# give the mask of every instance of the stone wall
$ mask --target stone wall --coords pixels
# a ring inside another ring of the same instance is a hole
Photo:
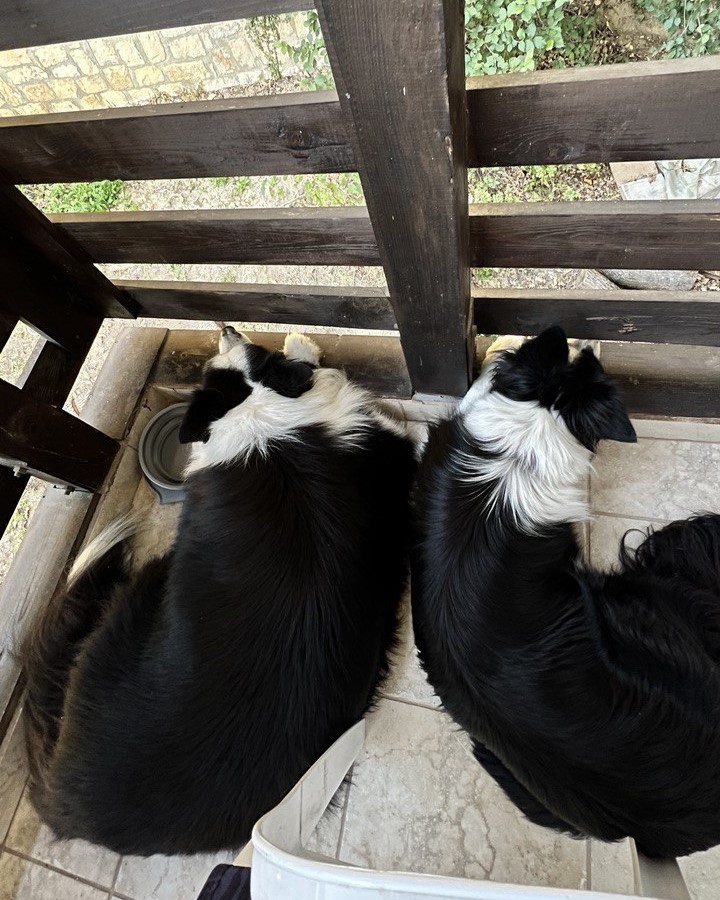
[[[249,38],[245,21],[231,21],[201,26],[187,27],[0,52],[0,116],[22,115],[131,106],[164,99],[190,99],[205,92],[220,92],[270,77],[267,62],[262,53]],[[296,43],[301,26],[297,17],[283,17],[281,28],[283,39]]]

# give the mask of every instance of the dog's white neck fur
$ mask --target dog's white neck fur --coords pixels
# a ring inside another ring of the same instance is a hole
[[[530,534],[545,525],[585,520],[589,514],[586,496],[586,479],[591,467],[592,454],[574,437],[558,414],[534,402],[524,402],[513,400],[491,389],[495,363],[492,358],[486,364],[481,375],[460,403],[458,415],[469,434],[497,457],[493,459],[485,459],[459,451],[454,462],[462,477],[473,483],[496,483],[490,501],[490,507],[505,506],[518,526]]]
[[[250,396],[211,425],[209,439],[204,443],[194,443],[185,476],[205,468],[246,460],[253,453],[266,454],[272,443],[281,440],[295,440],[299,429],[310,426],[321,426],[345,445],[361,445],[370,426],[379,424],[402,437],[408,436],[402,425],[379,411],[371,395],[348,380],[343,371],[323,368],[315,370],[312,388],[297,398],[284,397],[261,384],[250,381],[245,360],[245,345],[239,344],[209,362],[212,367],[241,369],[252,388]],[[317,364],[320,354],[315,344],[302,335],[292,334],[286,341],[284,353],[290,358]]]

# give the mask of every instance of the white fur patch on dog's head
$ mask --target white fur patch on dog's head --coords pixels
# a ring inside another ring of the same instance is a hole
[[[266,454],[271,443],[286,440],[296,440],[300,428],[320,425],[345,445],[361,444],[371,427],[381,427],[410,440],[405,424],[388,417],[379,410],[372,396],[349,380],[343,371],[317,368],[321,350],[307,335],[291,334],[286,338],[283,353],[271,352],[252,344],[245,336],[221,335],[220,353],[206,364],[204,387],[196,393],[185,420],[189,423],[185,435],[195,442],[185,476],[204,468],[249,458],[252,453]]]
[[[456,465],[465,478],[494,485],[490,503],[507,506],[516,522],[529,532],[549,523],[581,520],[587,517],[586,478],[595,446],[600,439],[635,440],[634,433],[615,388],[588,347],[569,347],[563,330],[554,327],[530,342],[515,338],[498,340],[489,350],[480,376],[460,403],[458,415],[468,433],[487,454],[457,453]]]

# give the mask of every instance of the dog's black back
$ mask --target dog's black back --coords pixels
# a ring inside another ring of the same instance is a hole
[[[618,418],[617,399],[599,368],[588,369],[588,378],[603,379],[597,392],[572,371],[583,409],[574,409],[562,423],[544,413],[556,403],[569,359],[545,344],[550,363],[520,357],[520,378],[513,379],[514,355],[500,355],[499,377],[479,389],[452,420],[433,427],[418,476],[412,574],[414,626],[423,664],[446,709],[473,738],[476,757],[532,821],[561,830],[613,841],[631,834],[645,854],[677,857],[720,842],[720,517],[709,516],[674,524],[650,537],[636,555],[626,554],[621,571],[605,574],[585,568],[570,519],[563,521],[553,497],[543,500],[542,492],[565,464],[569,476],[576,470],[563,457],[569,432],[589,449],[602,437],[633,438],[629,425]],[[550,436],[544,448],[517,447],[485,421],[483,404],[503,415],[526,417],[528,438]],[[524,491],[498,493],[498,479],[517,476]],[[554,424],[562,431],[558,460],[551,459]],[[523,493],[547,481],[535,500],[524,505]],[[582,468],[582,447],[577,448],[578,473]],[[503,453],[517,455],[506,467]],[[567,486],[558,482],[555,493],[560,496]]]
[[[362,434],[351,441],[320,424],[294,429],[287,440],[275,440],[241,460],[192,472],[174,550],[128,580],[117,580],[102,617],[80,644],[68,681],[58,742],[36,772],[34,797],[42,815],[60,836],[85,838],[123,853],[190,853],[236,847],[248,839],[255,820],[276,804],[333,740],[363,715],[387,666],[404,579],[409,494],[414,467],[412,444],[368,415]],[[42,657],[31,666],[36,712],[42,699]],[[198,406],[188,420],[204,431],[207,425]]]

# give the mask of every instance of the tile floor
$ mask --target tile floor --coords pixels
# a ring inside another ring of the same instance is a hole
[[[355,864],[566,888],[593,888],[627,894],[632,890],[628,847],[570,840],[525,822],[471,757],[466,739],[441,710],[416,661],[409,620],[405,620],[405,642],[376,710],[369,717],[366,745],[337,809],[325,817],[310,842],[315,851]],[[80,841],[58,842],[38,820],[24,792],[26,776],[22,755],[21,722],[15,721],[0,752],[0,900],[108,900],[113,897],[140,900],[193,900],[214,864],[231,860],[230,852],[213,857],[126,859]],[[648,527],[704,509],[720,510],[720,426],[664,422],[638,422],[638,445],[606,445],[600,451],[588,486],[595,519],[586,532],[588,553],[595,565],[610,565],[616,560],[619,538],[627,529]],[[720,848],[681,862],[694,900],[716,900],[720,895]],[[177,509],[154,509],[151,530],[171,534]],[[410,419],[423,416],[411,404],[395,406]],[[135,503],[146,503],[149,495],[141,484]]]

